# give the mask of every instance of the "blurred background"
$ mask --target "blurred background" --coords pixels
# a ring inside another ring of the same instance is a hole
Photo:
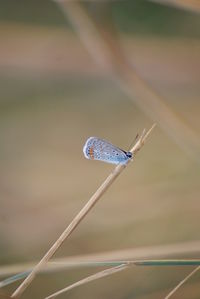
[[[0,5],[0,158],[1,162],[0,177],[0,261],[2,266],[39,260],[101,183],[113,169],[112,165],[86,160],[82,152],[83,143],[90,136],[101,137],[124,149],[128,149],[136,135],[156,122],[157,126],[146,144],[134,161],[112,186],[78,228],[56,253],[56,257],[62,257],[91,254],[124,249],[175,244],[199,240],[200,210],[199,195],[200,163],[200,116],[200,23],[199,6],[170,6],[143,0],[75,2],[63,2],[23,0],[1,0]],[[191,267],[137,267],[75,289],[59,298],[100,298],[131,299],[162,298],[190,271]],[[38,275],[21,298],[39,299],[100,269],[78,269]],[[176,294],[174,298],[199,298],[199,272]],[[17,283],[4,290],[10,293],[17,287]],[[195,258],[199,255],[189,253],[181,257]]]

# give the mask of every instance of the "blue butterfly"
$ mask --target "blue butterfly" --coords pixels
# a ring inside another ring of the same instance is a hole
[[[113,145],[107,141],[106,140],[95,137],[91,137],[89,138],[88,138],[83,148],[83,152],[86,158],[88,159],[97,160],[109,163],[116,164],[126,164],[128,160],[132,159],[133,156],[131,152],[127,152]]]

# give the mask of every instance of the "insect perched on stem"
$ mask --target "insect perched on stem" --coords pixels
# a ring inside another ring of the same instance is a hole
[[[113,164],[126,164],[128,160],[132,159],[133,156],[131,152],[128,152],[121,149],[115,146],[107,141],[106,140],[95,137],[91,137],[89,138],[88,138],[83,148],[83,152],[86,158],[89,159],[97,160]]]

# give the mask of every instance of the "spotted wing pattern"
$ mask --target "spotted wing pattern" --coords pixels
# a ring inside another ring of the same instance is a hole
[[[90,137],[86,142],[83,148],[83,152],[85,156],[87,159],[91,159],[103,161],[108,163],[117,164],[122,163],[120,164],[125,164],[130,158],[125,151],[124,151],[108,142],[108,141],[95,137]]]

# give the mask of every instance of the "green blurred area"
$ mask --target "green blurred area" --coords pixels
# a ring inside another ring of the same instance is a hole
[[[200,20],[199,15],[188,11],[177,9],[173,7],[164,6],[159,4],[144,0],[128,0],[124,1],[98,2],[83,2],[83,5],[88,7],[92,12],[108,14],[108,11],[117,28],[123,32],[127,32],[141,35],[153,34],[160,35],[175,36],[200,37]],[[13,0],[1,0],[0,7],[0,21],[9,21],[35,25],[38,26],[57,26],[61,27],[71,25],[64,17],[62,12],[58,7],[55,1],[51,1],[45,0],[41,1],[25,0],[11,1]]]
[[[81,208],[113,168],[111,165],[84,159],[82,149],[85,140],[90,136],[99,136],[127,150],[137,133],[152,125],[153,120],[136,106],[135,102],[127,97],[100,67],[96,66],[54,1],[1,1],[0,3],[0,37],[1,41],[0,64],[0,161],[1,165],[0,178],[0,259],[1,265],[32,261],[38,261]],[[66,256],[122,249],[199,240],[199,214],[200,210],[199,195],[199,165],[180,148],[157,126],[148,142],[130,166],[118,179],[80,226],[58,252],[56,256]],[[200,106],[199,98],[200,58],[200,18],[198,14],[167,7],[142,0],[105,3],[84,3],[92,14],[103,23],[111,15],[124,47],[137,70],[155,90],[165,97],[166,103],[192,127],[200,135],[200,120],[199,116]],[[181,267],[150,268],[135,268],[108,278],[79,288],[59,298],[125,298],[160,299],[189,272],[191,268]],[[78,269],[71,271],[39,275],[22,298],[39,299],[54,291],[88,275],[94,273],[95,269]],[[175,298],[199,298],[199,273],[181,290]],[[5,289],[11,292],[17,285]],[[184,257],[194,258],[198,256],[189,255]]]

